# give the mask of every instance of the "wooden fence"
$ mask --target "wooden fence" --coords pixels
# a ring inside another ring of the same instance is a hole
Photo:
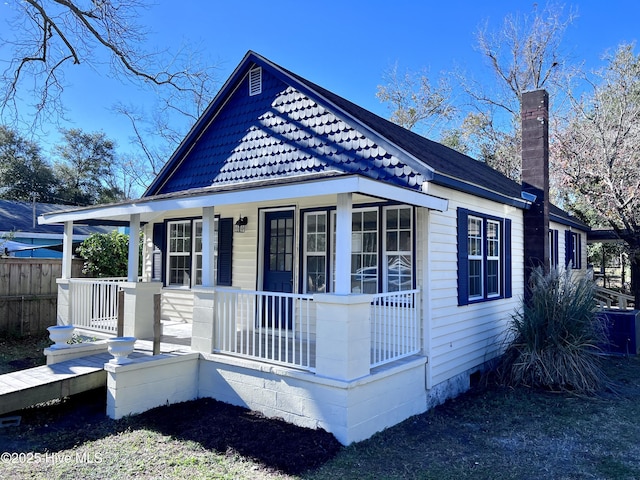
[[[56,279],[61,277],[62,267],[60,259],[22,258],[9,257],[0,259],[0,335],[7,334],[29,335],[43,333],[49,325],[56,325],[57,301],[57,286]],[[72,267],[72,277],[82,277],[82,260],[74,260]]]

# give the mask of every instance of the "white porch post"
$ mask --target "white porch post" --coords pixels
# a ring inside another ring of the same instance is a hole
[[[370,325],[371,295],[351,295],[352,208],[352,193],[337,195],[336,230],[336,288],[334,294],[322,294],[314,295],[314,303],[317,309],[316,346],[316,374],[322,376],[345,381],[351,381],[369,374],[370,370],[371,329]]]
[[[154,315],[153,308],[153,295],[161,291],[161,284],[157,282],[145,283],[138,282],[139,252],[140,220],[140,214],[131,214],[129,224],[129,242],[127,282],[123,283],[121,288],[124,292],[124,335],[139,338],[153,338],[153,319]]]
[[[216,283],[216,275],[214,262],[215,254],[215,222],[214,207],[203,207],[202,226],[202,257],[203,261],[202,270],[202,285],[205,287],[215,287]]]
[[[319,294],[312,297],[317,309],[316,346],[316,375],[346,381],[357,379],[370,374],[371,331],[370,318],[372,295],[349,295]]]
[[[133,214],[130,216],[129,227],[129,240],[128,263],[128,275],[127,282],[138,282],[139,250],[140,220],[140,214]]]
[[[70,287],[70,280],[72,276],[73,242],[73,221],[64,222],[63,239],[63,253],[61,269],[61,278],[57,279],[57,305],[56,320],[58,325],[68,325],[72,323],[71,314],[71,303],[72,301]]]
[[[215,314],[215,296],[216,274],[214,262],[215,252],[215,222],[214,207],[203,207],[202,218],[202,259],[203,263],[202,278],[202,287],[193,288],[194,302],[192,321],[192,332],[191,349],[198,352],[212,353],[215,342],[214,336]]]
[[[63,239],[63,247],[62,270],[62,279],[67,279],[71,278],[72,274],[73,243],[73,221],[69,221],[64,223]]]
[[[336,282],[335,293],[339,295],[347,295],[351,293],[351,281],[350,283],[351,267],[352,229],[352,193],[337,194],[336,229],[336,244],[335,248],[336,254]]]

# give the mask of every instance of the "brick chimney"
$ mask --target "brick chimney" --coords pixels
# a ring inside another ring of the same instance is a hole
[[[521,117],[522,125],[522,187],[523,197],[535,196],[535,200],[530,209],[524,211],[524,250],[525,272],[525,299],[528,298],[528,288],[531,271],[538,266],[542,266],[547,272],[549,268],[550,247],[548,239],[549,225],[549,136],[548,131],[549,111],[549,101],[547,92],[543,89],[524,93],[522,97]]]

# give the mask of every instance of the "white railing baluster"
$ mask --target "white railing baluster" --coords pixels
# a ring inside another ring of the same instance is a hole
[[[217,338],[215,348],[217,352],[231,355],[235,355],[312,371],[315,369],[315,359],[312,354],[312,342],[315,337],[312,315],[315,311],[311,295],[304,295],[274,292],[264,292],[218,288],[216,295],[217,331],[224,329],[224,333]],[[287,326],[291,318],[291,329]]]
[[[86,279],[70,279],[71,323],[81,328],[109,333],[117,333],[117,307],[119,284],[127,278],[108,278]]]
[[[371,368],[378,366],[418,353],[420,349],[420,341],[419,334],[420,330],[419,319],[417,314],[419,289],[414,290],[379,294],[373,295],[371,307]]]

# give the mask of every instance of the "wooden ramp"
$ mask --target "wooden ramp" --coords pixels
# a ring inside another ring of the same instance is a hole
[[[60,398],[105,386],[107,376],[103,366],[113,358],[110,354],[106,352],[49,365],[33,368],[0,375],[0,415],[18,410],[44,402]],[[143,354],[135,352],[129,357],[134,358]]]

